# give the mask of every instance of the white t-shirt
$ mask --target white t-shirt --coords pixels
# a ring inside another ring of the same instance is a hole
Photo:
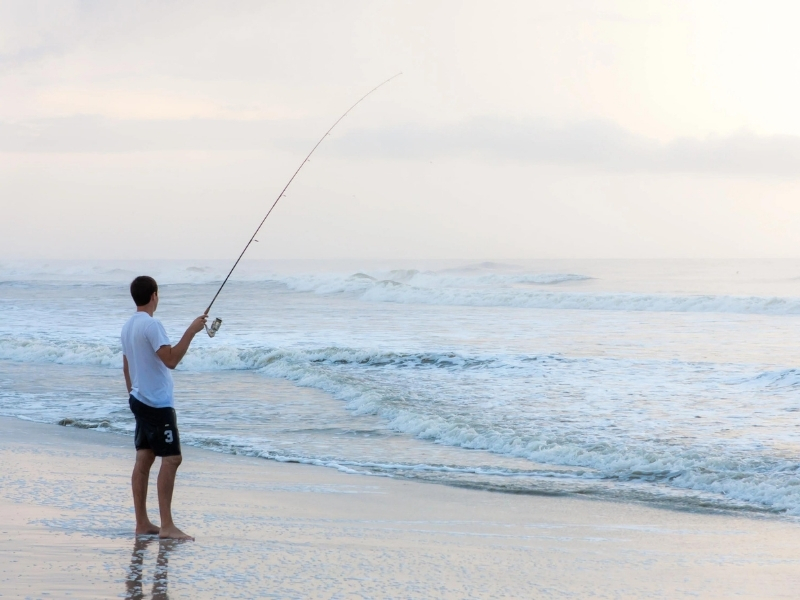
[[[156,351],[162,346],[171,344],[161,323],[145,312],[137,311],[123,326],[121,337],[123,353],[127,359],[132,387],[131,394],[141,402],[155,408],[173,407],[173,381],[171,372],[157,355]]]

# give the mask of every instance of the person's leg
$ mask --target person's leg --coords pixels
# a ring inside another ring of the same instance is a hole
[[[149,449],[139,449],[136,454],[136,460],[131,479],[136,521],[135,535],[159,534],[160,528],[152,523],[149,519],[146,508],[146,501],[150,469],[155,459],[155,455],[153,451]]]
[[[179,539],[194,540],[194,538],[178,529],[173,522],[171,511],[171,505],[175,481],[177,470],[182,461],[181,455],[163,456],[157,482],[160,514],[161,518],[161,528],[159,534],[159,538]]]

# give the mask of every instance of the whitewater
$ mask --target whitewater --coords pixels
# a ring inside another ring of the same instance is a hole
[[[212,313],[225,321],[217,337],[198,336],[176,374],[176,401],[183,442],[217,451],[326,466],[353,473],[418,480],[508,493],[573,494],[697,510],[742,511],[754,514],[800,518],[800,261],[539,261],[245,261],[216,303]],[[157,313],[174,342],[213,295],[230,264],[217,261],[6,261],[0,263],[0,415],[132,435],[133,427],[121,374],[120,328],[134,308],[126,287],[134,276],[147,273],[159,280],[161,302]]]

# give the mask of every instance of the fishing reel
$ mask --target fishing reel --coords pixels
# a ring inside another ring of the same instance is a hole
[[[221,326],[222,322],[221,318],[215,318],[212,323],[211,326],[205,325],[205,329],[209,337],[214,337]]]

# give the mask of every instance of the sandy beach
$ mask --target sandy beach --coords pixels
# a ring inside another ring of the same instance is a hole
[[[571,498],[502,494],[343,473],[330,469],[223,454],[187,447],[175,492],[176,522],[198,538],[193,544],[134,539],[129,477],[133,456],[131,440],[123,436],[1,418],[0,423],[0,598],[433,598],[684,598],[790,598],[800,584],[800,526],[787,520],[670,511],[633,505]],[[151,482],[151,515],[157,514]]]

